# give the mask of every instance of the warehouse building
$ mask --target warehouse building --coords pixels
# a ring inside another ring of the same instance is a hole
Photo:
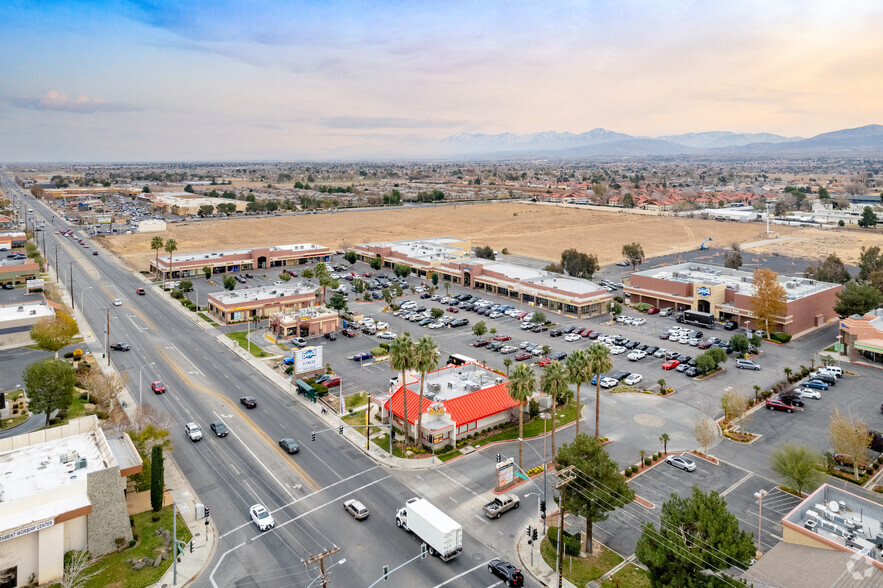
[[[141,472],[141,458],[129,437],[123,434],[107,437],[99,425],[95,415],[72,420],[65,425],[0,440],[0,465],[5,473],[0,485],[0,583],[4,586],[26,586],[33,574],[38,585],[47,585],[62,578],[65,553],[71,550],[87,550],[94,556],[101,556],[128,544],[133,538],[125,499],[126,477]]]
[[[612,296],[607,289],[589,280],[571,277],[517,264],[472,257],[468,242],[448,237],[417,240],[373,243],[357,245],[352,248],[363,261],[369,261],[373,258],[380,257],[385,267],[392,267],[396,264],[408,265],[420,278],[430,278],[431,274],[438,274],[440,284],[450,283],[503,297],[544,310],[575,316],[579,318],[596,316],[610,311]]]
[[[225,323],[243,321],[258,317],[263,318],[275,313],[283,313],[316,306],[320,303],[321,289],[315,282],[294,279],[282,285],[273,285],[239,290],[215,292],[208,295],[208,310],[211,315]]]
[[[719,321],[734,321],[740,328],[761,328],[754,319],[752,308],[752,298],[754,294],[753,273],[717,266],[685,263],[634,272],[630,275],[630,283],[623,289],[629,294],[631,303],[647,303],[659,308],[672,308],[677,311],[690,310],[710,313]],[[826,325],[830,321],[838,319],[833,307],[837,300],[836,294],[842,290],[842,285],[809,279],[779,275],[779,281],[785,289],[787,298],[785,316],[777,317],[773,331],[781,331],[796,336]]]
[[[209,267],[214,274],[277,268],[287,268],[310,263],[330,261],[332,253],[328,248],[310,243],[209,252],[173,254],[171,258],[160,255],[158,261],[155,257],[150,259],[150,271],[167,280],[191,277],[202,275],[202,268]]]

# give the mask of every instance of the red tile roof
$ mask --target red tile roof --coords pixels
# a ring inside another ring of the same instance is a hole
[[[459,425],[476,421],[493,415],[517,406],[517,402],[510,397],[508,393],[507,382],[444,401],[443,403],[449,416]],[[398,417],[403,419],[403,397],[402,390],[400,387],[387,402],[385,407]],[[412,424],[416,423],[418,410],[419,394],[407,389],[408,421]],[[424,397],[423,406],[423,413],[427,412],[431,402]]]

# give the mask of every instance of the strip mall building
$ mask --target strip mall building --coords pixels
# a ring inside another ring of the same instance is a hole
[[[150,258],[150,271],[167,280],[197,276],[202,275],[202,268],[209,267],[214,274],[277,268],[288,268],[311,263],[330,261],[332,253],[328,248],[309,243],[223,251],[180,254],[173,254],[170,260],[168,255]]]
[[[440,284],[449,283],[489,293],[543,309],[580,318],[595,316],[608,312],[613,298],[607,289],[590,281],[510,263],[471,257],[469,242],[447,237],[416,240],[372,243],[357,245],[352,248],[361,260],[367,262],[376,257],[382,258],[384,267],[391,268],[397,263],[411,267],[418,277],[429,278],[433,273],[438,274]]]
[[[759,328],[752,313],[753,273],[717,266],[684,263],[664,267],[632,272],[629,285],[623,290],[630,295],[631,303],[647,303],[660,308],[672,308],[676,310],[692,310],[711,313],[720,321],[735,321],[741,328]],[[842,290],[842,285],[797,277],[781,276],[777,278],[785,290],[787,298],[785,316],[778,317],[773,330],[785,332],[795,336],[823,326],[839,317],[832,308],[837,302],[836,294]]]

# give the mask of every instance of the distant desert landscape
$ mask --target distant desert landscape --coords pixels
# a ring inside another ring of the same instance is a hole
[[[697,249],[707,237],[712,237],[711,248],[728,248],[734,243],[744,244],[767,240],[766,226],[758,223],[735,223],[600,210],[519,203],[494,203],[365,211],[355,210],[309,215],[235,218],[175,224],[169,224],[166,232],[101,237],[103,244],[138,270],[145,270],[154,253],[150,248],[150,241],[155,235],[176,240],[179,253],[231,249],[305,242],[311,242],[337,249],[357,243],[445,236],[467,239],[475,246],[488,245],[499,251],[506,247],[511,253],[542,259],[558,260],[563,249],[573,248],[597,255],[602,264],[620,261],[622,244],[639,241],[648,257]],[[861,246],[880,244],[880,236],[870,233],[845,230],[826,230],[776,226],[772,229],[783,239],[751,248],[755,252],[772,253],[815,260],[836,252],[847,263],[856,263]]]

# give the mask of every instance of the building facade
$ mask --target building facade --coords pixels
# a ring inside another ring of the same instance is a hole
[[[222,322],[235,322],[258,318],[266,318],[273,314],[290,312],[315,307],[320,303],[321,289],[316,283],[305,280],[293,279],[281,285],[273,285],[239,290],[215,292],[208,294],[208,312]]]
[[[543,310],[574,316],[579,318],[596,316],[610,311],[612,296],[607,289],[590,281],[510,263],[471,257],[468,242],[447,237],[418,240],[362,244],[352,247],[362,261],[370,262],[372,258],[381,257],[384,267],[392,268],[396,264],[408,265],[418,277],[431,279],[431,274],[437,274],[440,285],[453,284],[499,296]]]
[[[26,285],[27,281],[36,279],[39,275],[40,271],[40,266],[30,260],[21,261],[4,259],[0,259],[0,285],[10,284],[14,286],[22,286]]]
[[[151,258],[149,263],[151,272],[167,280],[198,276],[202,275],[202,268],[207,267],[211,268],[213,274],[266,269],[294,267],[311,263],[330,261],[332,253],[328,248],[309,243],[264,247],[248,249],[182,254],[173,254],[170,259],[168,255]]]
[[[278,340],[285,340],[297,337],[307,337],[335,332],[340,328],[341,320],[335,311],[320,307],[307,307],[289,312],[281,312],[270,315],[269,324],[269,329]]]
[[[714,314],[715,320],[735,322],[740,328],[759,328],[752,311],[752,298],[754,294],[753,273],[717,266],[684,263],[654,269],[632,272],[629,283],[624,289],[632,303],[646,303],[661,308],[672,308],[677,311],[692,310]],[[777,317],[772,331],[781,331],[795,336],[823,326],[838,317],[832,308],[837,301],[836,294],[843,290],[841,285],[802,278],[779,275],[779,281],[786,291],[786,310],[783,316]]]
[[[32,574],[40,586],[60,580],[64,570],[64,554],[71,550],[88,550],[93,556],[101,556],[128,544],[133,537],[125,499],[126,476],[141,472],[141,458],[128,435],[107,437],[99,425],[96,416],[73,419],[61,427],[0,439],[0,463],[6,473],[2,481],[2,499],[0,503],[0,581],[5,586],[25,586]]]
[[[863,316],[855,315],[840,320],[840,333],[841,353],[847,357],[850,362],[855,362],[860,359],[877,363],[883,363],[883,309],[877,309]]]

